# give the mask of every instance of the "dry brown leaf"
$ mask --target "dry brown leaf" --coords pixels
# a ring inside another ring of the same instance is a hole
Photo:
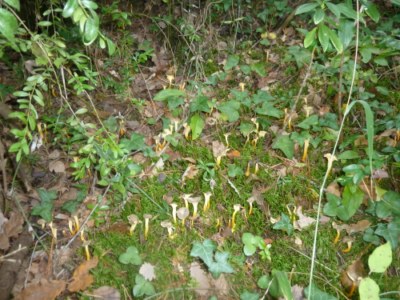
[[[189,270],[191,278],[195,280],[197,283],[195,290],[196,294],[200,295],[201,296],[205,296],[208,294],[208,290],[212,287],[211,286],[209,279],[206,272],[202,269],[199,263],[195,262],[193,262],[190,266],[190,270]]]
[[[232,150],[228,152],[227,155],[227,156],[229,159],[240,158],[241,154],[238,150]]]
[[[293,298],[295,300],[300,300],[307,299],[304,296],[304,287],[298,285],[294,285],[291,287]]]
[[[61,161],[53,161],[49,163],[49,170],[50,172],[59,173],[65,173],[65,166],[63,162]]]
[[[299,219],[294,222],[294,228],[300,230],[301,230],[308,227],[313,224],[316,220],[313,218],[305,216],[302,212],[302,206],[298,206],[295,212]]]
[[[15,237],[20,233],[22,232],[22,226],[24,222],[23,216],[19,214],[11,211],[9,219],[5,218],[3,214],[1,217],[0,228],[0,249],[3,250],[7,250],[10,246],[9,242],[9,238],[11,237]]]
[[[155,279],[156,279],[156,277],[154,267],[152,264],[148,263],[143,263],[139,270],[139,274],[141,274],[146,280],[151,281]]]
[[[214,291],[215,289],[217,291],[219,295],[224,296],[224,295],[228,295],[229,289],[229,285],[224,274],[221,274],[218,279],[213,279],[211,276],[211,282],[214,287]]]
[[[181,181],[183,186],[184,184],[186,179],[192,179],[197,175],[199,171],[197,167],[195,165],[191,164],[189,164],[182,176]]]
[[[349,265],[346,269],[341,272],[341,274],[340,278],[342,286],[346,288],[346,289],[350,289],[353,285],[358,286],[360,282],[361,279],[367,275],[364,265],[360,259],[356,259],[358,260],[353,261],[351,265]]]
[[[96,299],[115,300],[120,300],[121,296],[119,290],[115,288],[108,286],[103,286],[101,287],[96,289],[91,293]]]
[[[212,143],[212,147],[213,155],[215,158],[223,156],[225,156],[228,150],[228,149],[222,142],[218,141],[213,141]]]
[[[353,224],[349,224],[345,229],[349,235],[355,233],[363,232],[370,227],[371,223],[369,220],[361,220],[358,222]]]
[[[53,300],[64,291],[66,286],[66,282],[61,280],[53,280],[47,281],[46,279],[42,279],[39,283],[29,285],[24,289],[17,295],[13,298],[16,300]]]
[[[85,261],[78,266],[75,270],[73,274],[71,283],[68,286],[68,290],[71,292],[75,292],[87,289],[93,282],[93,277],[90,273],[89,275],[89,270],[96,267],[98,263],[98,258],[94,256],[91,260],[87,261]]]
[[[329,193],[330,193],[338,197],[341,197],[341,193],[339,184],[336,182],[332,182],[331,185],[330,183],[326,189],[326,192]]]

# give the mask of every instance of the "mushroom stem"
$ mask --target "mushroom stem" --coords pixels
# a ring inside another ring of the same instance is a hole
[[[257,161],[255,164],[254,171],[254,173],[256,176],[259,171],[259,165]]]
[[[149,220],[147,217],[145,220],[145,229],[144,236],[145,240],[147,240],[149,229]]]
[[[85,253],[87,261],[88,261],[92,258],[91,257],[89,249],[89,245],[87,243],[84,245],[85,251]]]
[[[137,225],[137,223],[133,223],[135,224],[132,224],[129,230],[129,234],[132,236],[135,229]]]
[[[342,251],[343,253],[347,253],[351,251],[352,245],[352,241],[347,241],[347,248],[346,248],[343,250]]]
[[[246,177],[249,177],[250,175],[250,162],[248,162],[245,174]]]
[[[239,211],[241,207],[240,204],[235,204],[234,207],[234,212],[233,212],[231,220],[232,220],[231,223],[232,232],[234,232],[236,225],[235,219],[236,215]]]
[[[304,143],[304,148],[303,153],[302,160],[304,163],[307,159],[308,153],[309,143],[309,139],[306,139]]]
[[[248,215],[250,216],[252,214],[253,210],[253,206],[252,202],[249,202],[249,211]]]
[[[176,225],[177,221],[177,205],[176,203],[172,203],[170,204],[172,208],[172,214],[173,220]]]
[[[198,206],[198,202],[194,202],[192,203],[193,207],[193,219],[196,218],[197,214]]]
[[[336,231],[337,233],[333,242],[335,244],[337,244],[340,238],[341,232],[339,229],[336,229]]]
[[[207,212],[210,207],[210,199],[212,194],[210,193],[212,192],[206,192],[208,193],[204,193],[205,200],[203,208],[203,212]]]

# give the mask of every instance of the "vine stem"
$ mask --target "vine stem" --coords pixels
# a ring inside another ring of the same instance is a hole
[[[327,168],[320,188],[319,195],[317,212],[317,216],[315,226],[313,241],[313,246],[312,251],[310,273],[309,288],[309,292],[307,298],[309,300],[311,299],[313,285],[312,287],[315,266],[316,262],[316,257],[317,243],[319,224],[321,211],[322,201],[325,186],[330,172],[329,168]],[[346,104],[346,107],[348,107],[350,103],[355,81],[356,72],[358,56],[359,40],[359,20],[360,16],[359,7],[359,0],[356,0],[356,14],[357,12],[356,21],[356,38],[355,45],[354,66],[353,66],[351,83]],[[334,156],[336,152],[340,140],[340,136],[343,130],[344,124],[349,111],[346,109],[342,119],[337,137],[331,155]]]

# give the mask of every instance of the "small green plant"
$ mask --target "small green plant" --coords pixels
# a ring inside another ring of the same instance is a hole
[[[202,243],[198,242],[194,242],[192,249],[189,256],[200,258],[208,268],[208,269],[214,278],[218,278],[221,273],[233,273],[234,271],[228,261],[229,256],[229,252],[222,252],[216,251],[216,246],[214,242],[206,238]]]
[[[139,252],[137,248],[133,246],[131,246],[127,248],[126,252],[120,255],[118,259],[120,263],[125,264],[141,265],[142,264],[142,260],[139,254]]]
[[[155,289],[152,283],[144,278],[142,275],[138,274],[137,274],[135,278],[135,285],[133,288],[133,293],[134,297],[151,296],[155,294]]]
[[[264,240],[264,239],[259,236],[254,236],[253,234],[245,232],[242,236],[242,241],[244,245],[243,250],[244,254],[247,256],[252,256],[257,250],[258,249],[262,260],[266,260],[271,261],[271,254],[269,250],[271,246],[270,244],[267,245]]]
[[[258,287],[262,289],[266,289],[271,296],[275,298],[279,298],[282,297],[287,300],[292,300],[293,296],[290,282],[287,276],[286,272],[276,270],[272,270],[271,275],[265,275],[261,276],[257,282]]]

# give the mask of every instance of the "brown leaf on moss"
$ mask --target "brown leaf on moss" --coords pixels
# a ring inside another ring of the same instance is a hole
[[[3,214],[1,214],[0,219],[0,249],[3,250],[7,250],[10,246],[9,242],[9,238],[18,236],[18,234],[22,232],[22,226],[24,222],[23,216],[19,214],[14,212],[11,212],[9,218],[10,219],[5,218]]]
[[[72,277],[72,281],[70,282],[68,286],[68,290],[71,292],[75,292],[87,289],[93,282],[93,276],[89,273],[90,269],[92,269],[96,267],[98,263],[98,258],[94,256],[91,260],[87,261],[85,261],[78,266],[75,270]]]
[[[121,296],[119,291],[118,290],[118,289],[108,286],[103,286],[94,290],[93,289],[92,295],[97,299],[119,300],[120,300]]]
[[[49,280],[43,279],[39,282],[34,284],[29,285],[19,293],[20,294],[15,295],[14,299],[19,300],[53,300],[64,291],[66,286],[66,282],[61,280]]]

